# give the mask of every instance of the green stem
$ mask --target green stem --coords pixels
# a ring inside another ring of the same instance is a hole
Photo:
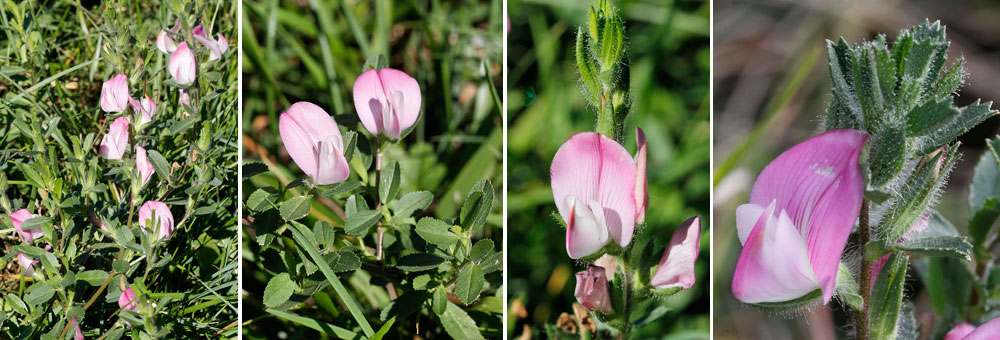
[[[864,256],[862,256],[860,272],[859,292],[863,299],[863,306],[855,315],[857,338],[859,340],[867,340],[870,338],[869,325],[869,310],[871,290],[871,280],[873,268],[873,263]],[[864,198],[862,204],[859,220],[859,240],[861,244],[861,249],[865,249],[870,240],[869,219],[869,202],[867,198]]]
[[[624,303],[622,316],[623,320],[620,339],[629,339],[629,333],[631,328],[630,321],[631,308],[632,280],[632,271],[628,250],[623,250],[620,261],[623,272],[623,303]]]

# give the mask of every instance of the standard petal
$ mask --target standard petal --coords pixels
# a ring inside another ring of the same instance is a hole
[[[228,49],[229,43],[227,39],[220,33],[218,33],[217,36],[218,37],[217,42],[220,52],[224,54]]]
[[[334,138],[342,141],[341,133],[334,119],[325,111],[317,105],[307,102],[298,102],[289,107],[287,111],[281,114],[279,118],[279,131],[283,143],[290,156],[303,172],[316,179],[319,165],[317,161],[320,150],[321,142]]]
[[[736,210],[736,222],[739,241],[740,239],[741,244],[745,244],[747,238],[753,229],[765,209],[765,207],[755,204],[749,203],[738,206]]]
[[[566,198],[570,207],[571,214],[567,220],[566,243],[567,252],[570,258],[577,259],[592,254],[596,252],[609,242],[609,237],[602,210],[596,201],[584,202],[576,199],[575,197],[570,196]]]
[[[138,216],[140,225],[144,231],[157,231],[157,239],[169,239],[174,229],[174,221],[172,213],[169,208],[165,203],[156,201],[147,201],[140,207]]]
[[[690,289],[696,281],[695,272],[695,263],[698,257],[701,233],[700,226],[700,216],[696,216],[684,222],[675,230],[670,242],[653,276],[650,280],[650,285],[660,289],[679,287]]]
[[[559,148],[553,160],[550,171],[552,191],[557,207],[563,219],[568,221],[570,211],[569,202],[566,197],[572,196],[581,201],[597,201],[603,209],[609,234],[620,246],[627,246],[631,239],[634,230],[636,211],[634,192],[636,171],[632,158],[622,146],[608,137],[592,132],[577,133]]]
[[[17,253],[17,259],[23,270],[23,276],[29,276],[34,275],[35,271],[33,267],[34,264],[40,262],[39,260],[36,260],[28,256],[21,253]]]
[[[643,129],[636,127],[637,151],[635,158],[636,175],[635,194],[635,198],[637,213],[636,221],[640,224],[644,222],[644,216],[647,208],[648,200],[648,190],[646,170],[647,147],[646,138]]]
[[[419,116],[422,100],[421,92],[417,81],[404,72],[399,70],[388,68],[384,68],[377,71],[384,90],[384,95],[391,100],[391,103],[398,120],[398,130],[403,131],[411,127],[416,121]]]
[[[748,237],[739,256],[732,283],[732,290],[735,297],[746,303],[779,302],[794,300],[820,288],[810,265],[805,241],[801,236],[786,213],[782,210],[779,216],[774,216],[776,203],[772,202],[761,215]]]
[[[783,153],[763,169],[753,187],[749,202],[762,206],[776,199],[778,209],[786,211],[794,224],[807,241],[810,263],[823,292],[825,303],[832,298],[840,258],[859,213],[864,189],[859,157],[868,136],[860,131],[844,129],[823,133],[793,147]]]
[[[193,38],[197,41],[203,46],[209,49],[210,55],[208,61],[211,61],[220,59],[223,52],[221,51],[220,47],[216,41],[211,39],[206,36],[194,35]]]
[[[983,324],[978,327],[973,331],[961,339],[963,340],[996,340],[1000,334],[1000,318],[995,318]]]
[[[194,55],[185,42],[181,42],[170,56],[168,63],[168,70],[177,84],[184,86],[188,85],[194,82],[197,73]]]
[[[356,79],[353,88],[354,104],[361,123],[370,134],[375,135],[379,134],[383,129],[383,117],[387,102],[384,94],[384,90],[377,71],[373,69],[364,72]]]
[[[118,74],[102,84],[101,101],[102,110],[106,112],[122,112],[126,107],[130,98],[128,91],[127,77],[123,74]]]
[[[147,154],[146,150],[140,146],[136,146],[136,161],[137,171],[139,175],[141,182],[143,186],[148,182],[155,170],[150,161],[148,161]]]
[[[176,49],[176,45],[172,38],[165,31],[161,30],[157,35],[156,44],[157,48],[162,52],[167,54],[171,53]]]

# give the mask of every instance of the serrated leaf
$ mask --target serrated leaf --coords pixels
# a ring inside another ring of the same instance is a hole
[[[345,204],[345,214],[348,218],[360,211],[366,211],[370,210],[364,197],[360,195],[351,195],[347,200]]]
[[[983,207],[987,200],[991,198],[1000,198],[1000,154],[998,154],[1000,146],[1000,135],[991,140],[987,140],[987,150],[982,155],[978,161],[974,169],[974,175],[969,187],[969,199],[970,211],[974,214]]]
[[[335,241],[335,232],[333,228],[330,224],[325,221],[317,221],[313,227],[312,232],[316,239],[317,243],[324,247],[328,247],[332,246]]]
[[[970,220],[968,227],[970,235],[976,244],[984,245],[988,238],[988,236],[998,218],[1000,218],[1000,201],[995,197],[991,197],[978,209]]]
[[[32,285],[26,289],[24,300],[28,305],[36,306],[44,303],[50,300],[54,294],[54,288],[46,282],[39,282]]]
[[[440,316],[445,312],[448,302],[447,297],[447,293],[446,289],[442,286],[435,290],[432,297],[432,309],[435,314]]]
[[[247,198],[246,205],[250,210],[258,212],[264,211],[273,208],[273,204],[276,198],[270,193],[263,189],[257,189]]]
[[[286,221],[292,221],[300,219],[308,215],[311,208],[308,196],[295,196],[281,203],[279,209],[281,217]]]
[[[918,155],[928,154],[941,147],[953,141],[958,137],[988,118],[997,114],[997,110],[991,110],[992,102],[983,103],[978,100],[974,103],[959,109],[959,114],[954,116],[946,123],[942,125],[934,132],[918,140],[916,151]]]
[[[455,339],[485,339],[479,331],[474,320],[462,309],[453,303],[448,302],[445,310],[440,316],[442,325],[450,336]]]
[[[463,267],[458,276],[455,285],[454,294],[466,305],[470,304],[476,300],[481,292],[484,285],[485,279],[482,269],[477,265],[473,263],[469,263]]]
[[[887,213],[880,222],[877,229],[881,234],[880,239],[890,242],[898,240],[909,230],[916,221],[928,211],[938,192],[945,182],[945,176],[952,168],[958,156],[958,147],[957,143],[944,152],[938,154],[925,163],[921,168],[915,171],[907,180],[907,185],[899,196],[887,202]]]
[[[416,272],[434,269],[444,262],[444,259],[436,255],[428,253],[417,253],[404,256],[397,261],[396,267],[408,272]]]
[[[405,216],[412,216],[415,212],[422,211],[428,207],[433,201],[433,194],[428,191],[415,191],[407,194],[400,198],[393,206],[393,210],[394,216],[400,217]]]
[[[382,310],[380,316],[380,320],[384,321],[390,318],[404,319],[420,309],[429,297],[428,292],[419,290],[417,291],[410,291],[405,293],[385,306]]]
[[[76,275],[77,280],[87,282],[90,286],[99,287],[107,279],[108,273],[102,270],[90,270],[84,271],[77,274]]]
[[[884,126],[877,135],[872,136],[870,144],[870,154],[869,158],[870,164],[871,180],[869,184],[869,188],[881,188],[894,178],[900,173],[906,160],[907,154],[907,148],[905,134],[901,127],[891,126]]]
[[[486,258],[494,248],[494,242],[489,239],[484,239],[475,243],[471,249],[469,257],[472,262],[478,264]]]
[[[377,210],[368,210],[366,211],[360,211],[348,216],[345,225],[345,231],[348,235],[358,237],[367,235],[371,227],[375,225],[382,217],[382,213]]]
[[[342,272],[352,272],[361,268],[361,262],[358,256],[350,250],[342,249],[328,254],[324,257],[332,270],[337,273]]]
[[[412,284],[413,289],[420,290],[424,290],[428,287],[427,286],[431,281],[431,277],[427,274],[423,274],[413,279]]]
[[[461,225],[463,229],[472,233],[478,232],[485,223],[493,207],[494,196],[493,187],[489,180],[481,180],[474,185],[470,191],[461,209],[460,216]]]
[[[935,237],[930,237],[908,240],[895,244],[894,248],[900,250],[930,256],[940,256],[955,257],[967,261],[971,261],[971,255],[972,245],[967,242],[965,237],[959,236],[939,236]]]
[[[289,273],[280,273],[270,279],[265,289],[262,300],[265,305],[271,307],[278,306],[286,302],[298,288],[294,282],[291,279]]]
[[[501,269],[503,264],[503,254],[500,252],[493,252],[488,255],[484,260],[479,263],[483,270],[485,274],[489,274],[496,271]]]
[[[248,162],[242,165],[242,178],[246,179],[254,176],[268,171],[268,167],[264,163],[258,162]]]
[[[908,257],[900,253],[894,253],[886,263],[872,288],[869,310],[869,326],[872,339],[881,339],[894,340],[898,332],[898,321],[903,297],[908,261]]]
[[[430,217],[423,217],[417,224],[415,230],[420,237],[429,243],[437,245],[443,248],[448,247],[459,241],[459,236],[450,231],[450,225],[434,218]]]
[[[907,130],[907,134],[911,136],[921,136],[935,131],[941,124],[959,113],[958,109],[952,105],[952,98],[947,97],[937,101],[927,101],[913,108],[906,116]]]
[[[379,185],[378,189],[379,193],[379,197],[382,204],[385,204],[394,199],[398,192],[401,177],[399,163],[395,161],[389,161],[381,171],[379,181]]]

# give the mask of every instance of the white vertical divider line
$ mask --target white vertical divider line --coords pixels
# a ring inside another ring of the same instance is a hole
[[[709,167],[710,175],[709,181],[710,185],[709,209],[708,213],[709,239],[709,272],[708,276],[709,284],[709,319],[710,323],[709,332],[709,338],[714,340],[714,326],[715,284],[713,279],[714,275],[714,263],[715,257],[713,253],[714,243],[714,224],[715,220],[714,211],[714,178],[715,155],[714,150],[715,141],[714,134],[714,49],[715,42],[714,35],[714,0],[708,0],[710,5],[709,20],[710,59],[709,78],[709,109],[710,113],[709,118],[709,132],[710,140],[709,149],[710,163]]]
[[[502,152],[503,192],[501,193],[502,201],[502,238],[503,242],[502,251],[503,264],[502,281],[504,307],[502,313],[502,339],[508,339],[508,317],[507,313],[509,308],[508,283],[509,270],[508,269],[508,234],[507,193],[509,184],[507,175],[508,163],[508,123],[507,114],[508,92],[507,94],[508,84],[507,80],[508,70],[507,64],[508,56],[508,13],[507,0],[503,0],[501,33],[503,45],[502,50],[502,91],[503,95],[501,99],[502,103],[501,112],[503,133],[502,134]]]
[[[237,105],[238,114],[237,118],[237,176],[236,180],[237,184],[237,214],[237,228],[236,232],[237,240],[237,259],[238,301],[237,306],[238,310],[237,321],[238,337],[242,338],[243,332],[242,328],[243,324],[243,275],[242,254],[243,250],[242,243],[242,207],[243,203],[242,199],[243,195],[242,176],[243,152],[242,131],[242,117],[243,111],[242,102],[243,94],[242,35],[242,2],[237,0],[237,23],[236,27],[237,35],[237,44],[238,83],[238,100],[241,105]]]

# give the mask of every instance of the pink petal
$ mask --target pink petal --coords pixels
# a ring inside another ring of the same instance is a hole
[[[35,271],[33,265],[39,262],[39,260],[36,260],[22,253],[17,253],[17,259],[19,263],[23,269],[23,276],[29,276],[34,275]]]
[[[210,39],[206,36],[194,35],[193,38],[197,41],[203,46],[209,49],[210,53],[209,61],[217,60],[221,58],[222,51],[219,45],[216,41]]]
[[[279,117],[279,131],[285,148],[293,160],[303,172],[312,177],[315,182],[320,185],[337,183],[346,180],[349,174],[349,168],[343,153],[343,143],[341,133],[334,119],[323,109],[309,102],[299,102],[294,104]]]
[[[147,201],[140,207],[138,216],[140,225],[144,231],[151,231],[158,230],[157,239],[169,239],[174,230],[174,219],[172,213],[169,208],[165,203],[156,201]],[[155,220],[153,219],[155,214]]]
[[[146,150],[141,146],[137,146],[136,149],[136,160],[135,158],[138,173],[140,177],[143,186],[148,182],[155,170],[152,164],[148,161],[147,154]]]
[[[176,83],[182,86],[188,85],[194,82],[197,73],[194,55],[185,42],[181,42],[173,53],[172,53],[168,62],[168,71],[173,77]]]
[[[636,169],[631,156],[620,144],[605,136],[590,131],[576,134],[560,147],[553,160],[550,171],[553,196],[560,214],[565,221],[569,221],[572,211],[570,204],[574,200],[581,202],[597,202],[602,209],[609,235],[621,246],[627,246],[631,239],[634,230],[636,211],[635,197]],[[571,257],[579,258],[590,254],[571,254]]]
[[[205,29],[202,25],[196,25],[192,30],[192,32],[193,36],[208,39],[208,35]]]
[[[419,86],[415,79],[401,71],[389,68],[384,68],[377,71],[373,69],[364,72],[356,79],[353,90],[355,107],[362,125],[372,134],[382,134],[391,138],[398,138],[403,131],[411,127],[416,121],[419,116],[422,97]]]
[[[159,50],[164,53],[172,53],[176,49],[176,45],[172,38],[171,38],[169,34],[162,30],[158,34],[156,40],[156,45]]]
[[[139,312],[137,297],[135,293],[132,288],[128,288],[122,292],[118,301],[119,306],[123,310],[129,310],[135,312]]]
[[[605,314],[609,314],[613,313],[613,307],[610,298],[608,283],[605,273],[605,269],[598,266],[588,266],[587,271],[577,272],[576,277],[577,281],[575,291],[575,295],[578,301],[588,309],[601,312]]]
[[[1000,317],[991,320],[981,325],[962,339],[963,340],[996,340],[1000,335]]]
[[[647,145],[646,141],[646,137],[642,129],[637,127],[636,129],[637,147],[637,152],[635,158],[636,173],[635,196],[637,211],[636,223],[640,224],[644,222],[644,216],[647,208],[648,200],[648,188],[646,172]]]
[[[129,120],[124,117],[118,117],[110,124],[108,132],[103,138],[99,146],[99,155],[105,159],[114,160],[122,159],[121,158],[128,146],[129,132]]]
[[[566,244],[567,252],[571,258],[576,259],[595,253],[608,243],[609,236],[602,207],[595,201],[585,202],[576,200],[573,196],[568,196],[571,214],[567,222]]]
[[[800,235],[785,211],[781,211],[778,217],[773,216],[777,204],[772,201],[760,216],[752,231],[747,238],[737,262],[732,284],[732,290],[735,297],[746,303],[777,302],[789,301],[806,295],[820,288],[810,265],[805,241]]]
[[[675,230],[670,242],[653,276],[650,280],[650,284],[658,289],[666,289],[676,287],[681,287],[689,290],[695,282],[695,264],[699,255],[700,235],[700,216],[696,216],[685,221]]]
[[[957,325],[944,336],[943,340],[960,340],[964,339],[967,335],[971,333],[976,329],[973,325],[966,323],[961,323]]]
[[[227,51],[229,44],[226,38],[220,33],[218,33],[217,36],[218,37],[217,42],[219,48],[221,53],[225,53]]]
[[[10,217],[17,233],[23,238],[26,243],[31,243],[33,240],[43,236],[43,234],[40,227],[26,230],[21,229],[22,222],[38,216],[31,213],[26,209],[20,209],[10,214]]]
[[[825,303],[832,299],[839,261],[858,216],[863,196],[864,185],[859,164],[859,157],[868,136],[860,131],[844,129],[823,133],[795,146],[781,154],[762,171],[754,185],[749,202],[762,206],[776,199],[778,209],[787,212],[794,224],[807,241],[810,262],[822,290]]]
[[[77,317],[75,314],[71,320],[71,323],[74,330],[74,340],[84,340],[83,332],[82,331],[78,323],[77,322]]]
[[[122,74],[118,74],[102,84],[101,101],[102,110],[106,112],[120,112],[124,111],[130,98],[128,91],[127,75]]]

